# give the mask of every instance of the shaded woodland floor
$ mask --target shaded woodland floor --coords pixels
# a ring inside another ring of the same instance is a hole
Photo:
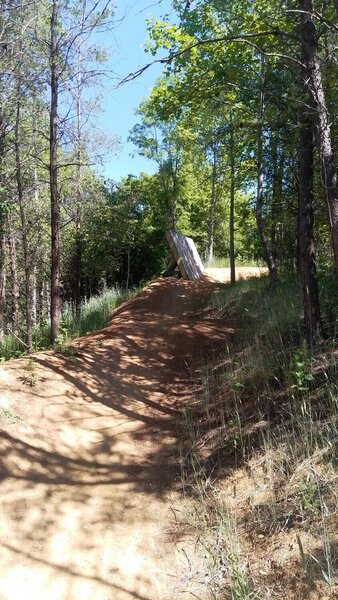
[[[171,279],[154,282],[138,297],[119,309],[108,326],[100,332],[80,339],[72,344],[75,349],[70,356],[46,352],[0,365],[1,481],[1,531],[0,600],[111,600],[155,600],[188,597],[190,553],[195,552],[182,525],[178,526],[175,515],[181,504],[179,453],[176,431],[177,410],[189,399],[192,372],[206,357],[223,347],[232,330],[222,320],[209,318],[204,312],[206,300],[219,284],[210,281],[188,282]]]

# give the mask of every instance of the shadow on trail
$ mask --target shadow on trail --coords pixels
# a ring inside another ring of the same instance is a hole
[[[170,281],[152,284],[143,295],[118,310],[108,327],[99,333],[84,337],[73,344],[77,350],[74,362],[60,355],[41,353],[34,357],[38,370],[39,383],[29,396],[36,413],[29,421],[29,430],[17,436],[15,425],[1,434],[2,458],[1,483],[11,482],[2,492],[2,502],[5,518],[10,522],[8,547],[34,561],[44,563],[54,570],[62,569],[70,578],[87,577],[75,559],[59,566],[60,551],[72,556],[91,556],[91,564],[100,565],[101,557],[116,543],[116,531],[123,532],[124,525],[139,527],[141,504],[142,508],[142,525],[156,521],[159,503],[176,487],[179,476],[179,451],[176,433],[178,410],[191,394],[191,375],[208,353],[217,351],[231,331],[218,321],[203,318],[204,302],[216,284]],[[101,574],[106,572],[97,566],[88,577],[105,586],[118,587]],[[131,598],[148,599],[135,584]],[[18,385],[18,393],[22,393],[22,384]]]
[[[99,583],[100,585],[108,588],[113,592],[114,590],[123,592],[127,594],[132,598],[136,600],[153,600],[148,597],[141,595],[134,591],[129,591],[129,590],[110,583],[97,576],[91,576],[77,572],[67,566],[59,564],[52,564],[45,560],[9,545],[3,543],[3,547],[14,553],[22,556],[27,559],[37,562],[51,568],[57,572],[60,572],[72,578],[79,578]]]

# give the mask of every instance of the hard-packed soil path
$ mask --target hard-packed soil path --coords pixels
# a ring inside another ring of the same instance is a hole
[[[229,332],[225,325],[206,317],[203,310],[206,299],[218,284],[205,281],[192,283],[170,279],[152,283],[141,295],[117,311],[106,330],[75,341],[78,355],[69,358],[50,352],[34,354],[34,365],[26,358],[0,365],[1,483],[0,537],[1,541],[0,582],[0,600],[163,600],[188,597],[183,591],[188,588],[189,566],[184,528],[176,525],[175,514],[180,511],[181,493],[179,487],[179,448],[175,425],[179,406],[188,401],[191,384],[191,370],[200,364],[207,352],[223,343]]]

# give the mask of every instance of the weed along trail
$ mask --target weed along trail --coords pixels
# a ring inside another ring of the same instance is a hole
[[[175,515],[180,511],[181,495],[179,483],[179,447],[176,431],[178,409],[191,393],[191,374],[209,350],[223,344],[229,332],[221,321],[209,319],[204,310],[206,299],[219,284],[208,281],[188,282],[170,279],[152,283],[143,293],[117,311],[106,329],[73,342],[75,350],[64,355],[45,352],[3,364],[0,369],[1,407],[1,499],[0,532],[1,537],[0,600],[159,600],[188,597],[190,553],[188,537],[183,528],[177,526]]]

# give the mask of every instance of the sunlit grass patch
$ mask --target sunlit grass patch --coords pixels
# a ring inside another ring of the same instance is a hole
[[[225,258],[214,256],[211,260],[205,259],[202,261],[205,268],[230,268],[230,261],[229,257],[223,257]],[[261,261],[251,260],[243,257],[236,257],[236,266],[241,267],[241,266],[250,267],[256,267],[265,266]]]
[[[137,293],[137,290],[123,290],[117,287],[105,291],[101,294],[82,301],[80,316],[76,316],[72,305],[68,303],[64,303],[61,316],[60,325],[60,331],[56,346],[63,347],[72,340],[87,334],[98,331],[107,325],[113,310]],[[8,360],[25,354],[26,348],[23,340],[20,336],[6,335],[0,347],[0,360]],[[46,322],[35,325],[33,328],[33,350],[36,351],[47,349],[51,347],[50,340],[50,325]]]

